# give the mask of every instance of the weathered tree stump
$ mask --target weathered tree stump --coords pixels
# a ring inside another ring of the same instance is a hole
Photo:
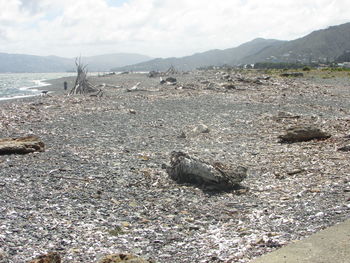
[[[241,183],[241,181],[245,179],[247,175],[247,168],[241,166],[235,167],[217,162],[209,163],[199,159],[194,158],[182,152],[171,152],[171,165],[166,169],[171,178],[179,183],[189,183],[203,186],[207,186],[212,189],[221,190],[228,190],[234,188]]]
[[[35,152],[39,152],[44,151],[45,146],[43,142],[37,137],[33,136],[27,136],[29,137],[11,138],[6,138],[0,139],[0,155],[13,154],[25,154]]]

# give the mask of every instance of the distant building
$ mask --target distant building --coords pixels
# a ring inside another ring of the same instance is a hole
[[[342,62],[344,63],[340,63],[336,64],[340,67],[345,68],[350,68],[350,62]]]

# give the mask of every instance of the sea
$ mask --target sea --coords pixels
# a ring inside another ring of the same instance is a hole
[[[0,73],[0,100],[6,100],[40,95],[41,91],[38,89],[49,85],[46,81],[63,77],[76,76],[76,73],[66,73],[61,73]]]

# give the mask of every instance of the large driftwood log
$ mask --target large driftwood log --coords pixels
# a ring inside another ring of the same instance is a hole
[[[183,152],[171,152],[171,165],[167,169],[168,173],[172,179],[180,183],[188,183],[200,185],[208,186],[213,189],[222,190],[227,190],[232,189],[245,179],[247,175],[247,168],[241,166],[237,167],[234,167],[217,162],[209,163],[199,159],[191,157]]]
[[[293,127],[288,129],[284,135],[279,135],[280,142],[285,143],[291,143],[298,142],[307,141],[315,139],[326,139],[332,136],[326,132],[320,130],[319,128],[311,126],[296,126],[298,127]]]
[[[27,136],[29,137],[12,138],[8,138],[0,139],[0,155],[11,154],[23,154],[40,151],[44,151],[44,143],[38,138],[34,136]]]

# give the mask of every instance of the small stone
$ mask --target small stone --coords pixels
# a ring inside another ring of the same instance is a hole
[[[320,217],[324,216],[324,213],[322,212],[320,212],[315,215],[316,217]]]
[[[210,129],[208,128],[209,127],[203,124],[201,124],[197,126],[192,130],[192,133],[198,134],[203,133],[209,133],[210,131]]]
[[[310,192],[314,193],[318,193],[322,191],[318,188],[313,188],[309,190],[311,191]]]

